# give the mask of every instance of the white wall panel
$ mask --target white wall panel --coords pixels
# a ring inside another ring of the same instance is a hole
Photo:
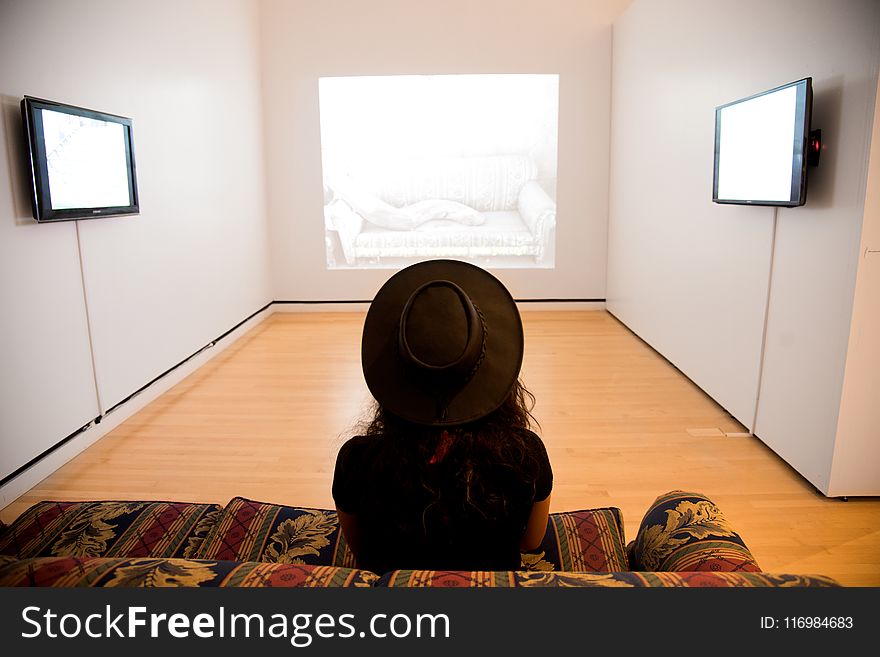
[[[100,398],[104,408],[109,408],[270,301],[264,196],[257,5],[238,2],[165,2],[128,5],[125,14],[114,11],[88,16],[93,29],[112,36],[91,47],[88,54],[125,49],[127,57],[108,62],[92,93],[105,97],[95,103],[133,119],[141,210],[140,215],[81,222],[80,230]],[[71,6],[71,13],[80,13],[81,6]],[[101,94],[108,79],[114,82]]]
[[[880,45],[878,39],[880,4],[857,0],[843,3],[796,3],[803,17],[796,31],[820,30],[825,48],[803,43],[793,37],[788,45],[792,56],[804,61],[814,79],[814,127],[822,129],[824,147],[818,168],[810,174],[807,205],[795,213],[780,213],[761,394],[755,433],[822,491],[828,493],[847,353],[864,210],[866,176]],[[880,481],[873,492],[880,493]]]
[[[870,159],[867,174],[867,188],[853,304],[853,312],[835,444],[832,469],[828,486],[828,495],[880,495],[880,402],[880,289],[880,92],[875,97]]]
[[[734,5],[712,5],[718,24],[709,30],[705,3],[663,3],[641,2],[633,4],[614,26],[610,217],[609,222],[608,309],[686,374],[747,427],[754,418],[772,242],[772,209],[716,205],[711,202],[715,106],[795,78],[794,70],[770,71],[761,58],[778,55],[766,43],[755,53],[748,37],[755,15],[746,11],[739,15]]]
[[[14,208],[9,195],[9,186],[0,185],[0,210],[4,218],[0,222],[0,307],[3,311],[0,328],[0,480],[98,416],[98,408],[93,375],[73,224],[55,225],[37,225],[9,211]],[[6,161],[0,161],[0,177],[4,174]]]

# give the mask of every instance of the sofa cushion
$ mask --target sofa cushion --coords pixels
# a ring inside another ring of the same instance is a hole
[[[292,507],[255,501],[236,496],[221,512],[214,527],[197,553],[190,555],[194,558],[327,565],[356,568],[355,559],[339,529],[336,511],[323,509]],[[608,572],[628,569],[620,510],[615,507],[550,514],[546,533],[539,549],[522,554],[522,569],[527,570],[551,570]]]
[[[194,557],[204,559],[210,559],[351,567],[355,566],[354,558],[339,530],[337,513],[331,510],[285,506],[235,497],[223,508],[215,525]]]
[[[419,588],[423,587],[444,588],[513,588],[517,586],[516,571],[458,571],[408,570],[396,570],[383,574],[375,583],[374,587],[397,588]]]
[[[0,534],[0,554],[11,555],[21,558],[44,556],[94,557],[193,557],[222,509],[219,505],[176,502],[112,501],[66,502],[44,501],[33,505]]]
[[[397,570],[383,575],[375,582],[374,587],[406,588],[421,587],[448,588],[474,588],[483,587],[506,588],[535,587],[570,588],[593,587],[635,588],[652,587],[823,587],[840,586],[833,579],[820,576],[742,572],[705,572],[657,573],[635,572],[590,573],[486,572],[452,571]]]
[[[547,532],[538,550],[522,553],[522,570],[611,572],[630,570],[625,547],[621,512],[618,508],[608,507],[549,514]]]
[[[43,557],[28,559],[0,559],[0,586],[13,587],[291,587],[317,588],[370,587],[378,577],[367,571],[345,568],[309,565],[179,559],[77,557]]]
[[[740,536],[732,528],[719,508],[707,497],[699,493],[673,491],[657,498],[645,514],[630,552],[630,560],[633,570],[658,571],[736,571],[760,572],[760,568]]]

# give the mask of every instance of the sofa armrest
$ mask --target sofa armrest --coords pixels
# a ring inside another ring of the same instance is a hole
[[[327,229],[336,231],[338,233],[344,256],[348,264],[354,263],[356,258],[355,249],[355,241],[362,228],[364,219],[362,215],[352,209],[351,205],[342,199],[336,199],[325,207],[325,225]]]
[[[527,226],[536,238],[551,228],[555,227],[556,209],[556,204],[536,181],[532,180],[524,185],[518,194],[517,209]]]
[[[672,491],[657,498],[645,514],[635,539],[629,547],[630,564],[633,570],[665,572],[721,571],[761,572],[760,568],[739,534],[733,530],[721,511],[709,498],[702,494],[680,491]]]
[[[555,242],[556,212],[556,204],[536,181],[532,180],[524,185],[520,192],[517,204],[517,208],[524,222],[530,230],[537,249],[535,256],[536,261],[540,263],[548,257],[548,250],[551,255]]]

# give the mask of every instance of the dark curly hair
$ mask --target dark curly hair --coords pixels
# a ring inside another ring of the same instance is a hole
[[[529,446],[527,433],[539,426],[532,413],[536,397],[518,380],[503,404],[491,414],[477,421],[452,427],[421,426],[401,419],[377,404],[362,434],[372,438],[371,446],[375,451],[368,479],[376,484],[364,494],[376,503],[364,505],[371,508],[382,507],[382,521],[397,524],[396,531],[422,542],[456,543],[475,527],[504,525],[516,520],[516,531],[524,530],[526,518],[512,518],[512,509],[528,509],[535,500],[535,479],[541,466],[538,455]]]

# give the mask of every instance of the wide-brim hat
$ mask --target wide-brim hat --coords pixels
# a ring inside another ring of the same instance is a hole
[[[522,322],[514,300],[504,285],[489,272],[467,262],[448,260],[431,260],[412,265],[394,274],[377,292],[365,319],[362,338],[362,367],[367,386],[379,404],[399,418],[422,425],[449,426],[476,421],[495,411],[508,397],[518,378],[522,362],[524,344]]]

